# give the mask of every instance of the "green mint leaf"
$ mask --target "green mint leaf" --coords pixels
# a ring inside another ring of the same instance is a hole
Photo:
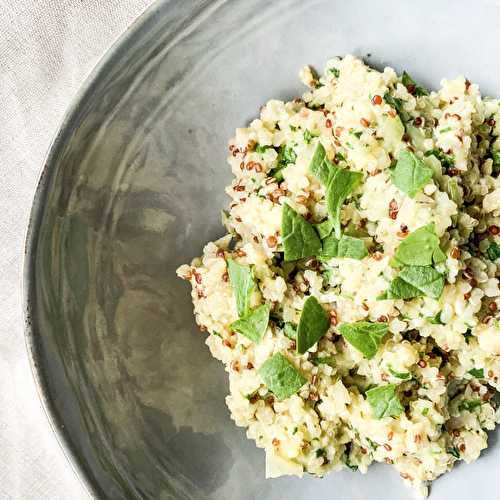
[[[283,241],[284,255],[284,260],[287,261],[297,260],[303,258],[317,255],[321,251],[322,245],[320,240],[312,224],[307,221],[297,213],[287,204],[283,205],[281,231]]]
[[[299,354],[303,354],[322,338],[329,328],[330,322],[328,315],[322,306],[314,296],[310,296],[306,300],[302,311],[297,330],[297,336],[296,349]]]
[[[397,162],[395,168],[391,172],[391,179],[394,185],[403,192],[412,198],[432,179],[433,172],[432,168],[428,167],[424,162],[413,153],[409,151],[402,151]]]
[[[423,294],[436,300],[440,297],[444,287],[444,276],[430,266],[406,266],[399,272],[399,278],[421,291]]]
[[[332,220],[328,219],[314,226],[319,236],[322,240],[326,238],[332,233],[333,229],[333,225]]]
[[[373,388],[366,391],[367,400],[372,409],[373,416],[378,419],[386,417],[397,417],[402,413],[404,409],[399,400],[396,394],[396,384],[389,384]]]
[[[391,366],[390,367],[389,365],[388,370],[390,373],[390,374],[399,379],[403,380],[407,380],[411,378],[411,374],[408,372],[400,372],[393,370]]]
[[[500,257],[500,247],[496,242],[492,242],[488,248],[487,247],[487,252],[488,258],[492,261],[494,261]]]
[[[259,343],[262,339],[267,329],[269,319],[270,307],[267,303],[258,307],[254,310],[250,312],[245,316],[237,320],[230,325],[231,329],[245,336],[254,342]]]
[[[409,92],[409,93],[418,97],[423,96],[429,96],[429,91],[425,88],[419,84],[414,81],[409,74],[405,71],[402,75],[402,82]]]
[[[397,266],[411,265],[412,266],[428,266],[446,261],[446,256],[439,246],[440,242],[435,232],[434,224],[429,224],[421,227],[408,235],[399,245],[395,253],[393,263]]]
[[[455,160],[453,156],[445,153],[441,150],[436,148],[432,149],[425,152],[424,157],[428,157],[432,155],[436,157],[435,158],[439,160],[442,166],[442,167],[449,168],[454,167],[455,163]]]
[[[324,356],[322,357],[317,357],[310,359],[311,363],[315,365],[315,366],[319,366],[323,364],[325,364],[333,368],[337,367],[336,366],[336,362],[334,357],[332,356]]]
[[[347,323],[341,324],[338,328],[339,331],[348,342],[368,359],[372,359],[378,351],[378,349],[382,342],[383,338],[388,333],[388,325],[385,323],[372,323],[365,321],[359,321],[354,323]]]
[[[405,300],[423,296],[424,295],[420,290],[398,277],[396,277],[390,284],[389,288],[386,293],[380,296],[379,300],[392,299],[401,299]]]
[[[472,376],[476,378],[484,378],[484,369],[482,368],[480,369],[474,368],[468,371],[468,373]]]
[[[285,336],[292,340],[296,340],[297,336],[297,333],[296,328],[292,323],[286,322],[288,323],[285,323],[283,331],[284,331]]]
[[[368,251],[364,242],[362,239],[356,238],[351,236],[343,235],[339,241],[338,248],[338,257],[350,258],[360,260],[368,255]]]
[[[306,129],[303,134],[304,141],[306,144],[310,144],[311,143],[313,138],[317,137],[321,134],[320,133],[319,131],[311,131],[307,129]]]
[[[250,308],[250,299],[252,294],[255,289],[255,284],[252,269],[248,266],[241,265],[231,259],[228,259],[227,263],[230,282],[235,296],[237,309],[239,317],[247,316]]]
[[[358,185],[362,179],[362,174],[359,172],[354,172],[336,167],[333,167],[331,171],[327,186],[326,195],[328,212],[332,221],[336,237],[340,240],[341,234],[341,220],[340,222],[341,209],[346,199]]]
[[[332,234],[324,239],[322,243],[322,248],[321,252],[318,256],[319,261],[327,261],[338,256],[338,248],[339,240]]]
[[[266,360],[259,370],[259,373],[268,389],[280,400],[285,400],[297,392],[307,381],[287,358],[280,353],[278,353]]]
[[[320,182],[326,186],[328,185],[328,180],[329,180],[332,169],[335,168],[331,163],[326,157],[326,152],[322,144],[318,143],[309,166],[309,170]]]
[[[460,411],[467,411],[472,412],[482,404],[480,399],[472,399],[470,400],[465,400],[460,403],[458,407]]]

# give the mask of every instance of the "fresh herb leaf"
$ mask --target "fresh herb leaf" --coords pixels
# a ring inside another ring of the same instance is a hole
[[[492,242],[488,248],[487,247],[487,252],[488,258],[492,261],[494,261],[500,257],[500,247],[496,242]]]
[[[430,266],[406,266],[399,272],[399,278],[409,284],[416,288],[425,295],[437,300],[440,297],[444,287],[444,276]]]
[[[448,453],[457,459],[460,459],[460,455],[459,450],[455,447],[453,447],[449,449],[448,448],[447,453]]]
[[[288,338],[292,340],[296,340],[297,334],[296,327],[291,323],[287,322],[284,326],[284,330],[283,328],[284,333]]]
[[[328,211],[334,227],[335,235],[338,239],[341,237],[341,220],[340,222],[341,209],[346,199],[358,185],[362,179],[362,174],[359,172],[354,172],[336,167],[333,168],[328,181],[326,195]]]
[[[482,368],[480,369],[474,368],[468,371],[468,373],[472,376],[476,378],[484,378],[484,369]]]
[[[396,251],[392,263],[399,267],[404,265],[417,266],[428,266],[446,261],[446,256],[439,246],[440,241],[435,232],[434,224],[428,224],[410,233],[399,245]]]
[[[353,464],[347,459],[346,458],[345,464],[349,469],[353,471],[357,471],[358,470],[358,466],[354,464]]]
[[[444,128],[443,128],[438,131],[440,134],[448,132],[452,130],[452,127],[446,127]]]
[[[362,131],[357,131],[351,130],[349,133],[354,136],[358,139],[360,139],[361,135],[362,135]]]
[[[396,394],[396,384],[389,384],[370,389],[366,392],[367,400],[372,408],[373,416],[378,419],[386,417],[397,417],[402,413],[404,409],[399,400]]]
[[[274,147],[270,145],[263,145],[257,144],[255,148],[255,152],[259,154],[261,154],[265,153],[267,149],[270,149]]]
[[[350,258],[360,260],[368,255],[368,251],[363,240],[355,237],[344,235],[339,240],[332,234],[323,240],[323,248],[318,258],[324,262],[336,257],[341,258]]]
[[[332,356],[324,356],[322,357],[317,357],[310,359],[311,363],[315,365],[315,366],[319,366],[323,364],[325,364],[333,368],[337,367],[336,366],[336,362],[334,357]]]
[[[266,360],[259,370],[259,373],[268,389],[280,400],[285,400],[297,392],[307,381],[287,358],[280,353],[278,353]]]
[[[310,131],[307,129],[306,129],[303,134],[304,141],[306,144],[310,144],[313,138],[317,137],[321,134],[320,133],[319,131]]]
[[[313,296],[309,296],[306,300],[302,311],[297,330],[297,336],[296,349],[299,354],[303,354],[322,338],[329,328],[330,323],[328,315],[317,299]]]
[[[412,198],[432,179],[433,172],[432,168],[428,167],[424,162],[413,153],[409,151],[402,151],[397,162],[395,168],[391,172],[391,178],[394,185],[403,192]]]
[[[380,300],[391,299],[401,299],[406,300],[422,296],[424,295],[420,290],[398,277],[397,277],[391,281],[389,288],[386,293],[377,298]]]
[[[470,400],[465,400],[460,403],[458,407],[460,411],[467,411],[472,412],[482,404],[480,399],[472,399]]]
[[[442,166],[442,167],[449,168],[454,167],[455,163],[455,160],[453,156],[445,153],[441,150],[436,148],[432,149],[425,152],[424,157],[428,157],[432,155],[436,157],[435,158],[439,160]]]
[[[320,448],[315,451],[316,458],[325,457],[326,455],[326,450],[321,448]]]
[[[419,84],[414,81],[409,74],[405,71],[402,75],[402,82],[409,92],[409,93],[418,97],[423,96],[429,96],[429,91],[425,88]]]
[[[287,204],[283,205],[281,231],[283,241],[284,255],[284,261],[290,261],[295,260],[316,255],[321,251],[322,245],[320,240],[312,224],[307,221],[297,213]]]
[[[222,336],[219,332],[215,331],[214,331],[210,333],[213,333],[211,334],[216,336],[218,336],[216,337],[222,338]]]
[[[326,238],[332,233],[333,229],[333,225],[332,220],[328,219],[318,224],[315,224],[315,228],[318,233],[319,236],[322,240]]]
[[[247,314],[247,315],[237,320],[230,325],[231,329],[245,336],[254,342],[259,343],[262,339],[267,329],[269,320],[270,306],[267,304],[263,304]]]
[[[388,325],[384,323],[372,323],[365,321],[359,321],[354,323],[345,323],[337,327],[339,331],[348,342],[368,359],[372,359],[375,355],[382,342],[383,338],[388,332]]]
[[[248,266],[241,265],[231,259],[228,259],[227,264],[230,281],[235,296],[237,309],[239,317],[242,317],[247,315],[250,309],[250,299],[252,294],[255,289],[255,284],[252,269]]]
[[[340,71],[336,68],[329,68],[328,71],[336,78],[338,78],[340,74]]]
[[[388,369],[389,372],[395,377],[402,380],[407,380],[411,378],[411,374],[408,372],[400,372],[393,370],[391,366],[389,366]]]
[[[429,407],[425,407],[421,412],[421,413],[423,416],[427,416],[430,410],[429,411]]]
[[[328,181],[330,177],[331,172],[334,167],[331,163],[326,157],[326,152],[322,144],[318,143],[309,166],[309,170],[320,182],[326,186],[328,185]]]

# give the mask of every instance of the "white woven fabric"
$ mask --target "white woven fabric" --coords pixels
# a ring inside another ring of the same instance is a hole
[[[85,78],[106,50],[127,27],[154,0],[0,0],[0,499],[31,500],[79,500],[89,499],[67,462],[51,430],[41,407],[31,374],[24,343],[21,298],[21,275],[25,229],[37,179],[45,155],[64,113]]]

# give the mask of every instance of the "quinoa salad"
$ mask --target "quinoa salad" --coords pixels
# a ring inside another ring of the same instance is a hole
[[[499,272],[500,268],[500,99],[482,98],[479,87],[463,77],[442,81],[439,91],[429,91],[405,72],[400,76],[391,68],[378,72],[354,56],[330,59],[321,77],[307,66],[299,74],[309,91],[289,103],[271,99],[247,128],[238,128],[229,143],[229,163],[235,180],[225,189],[232,201],[222,217],[228,235],[206,245],[202,256],[179,268],[177,274],[191,283],[195,317],[212,355],[223,363],[230,379],[226,403],[236,424],[246,428],[247,437],[266,452],[266,477],[311,474],[318,477],[346,468],[365,473],[372,462],[384,462],[396,468],[403,480],[425,498],[429,482],[452,468],[457,461],[473,462],[487,446],[488,433],[500,420],[496,403],[500,372]]]

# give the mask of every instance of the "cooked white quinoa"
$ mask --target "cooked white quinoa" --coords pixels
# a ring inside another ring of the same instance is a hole
[[[206,245],[203,256],[177,270],[179,276],[191,282],[196,322],[208,335],[206,342],[214,357],[222,361],[229,375],[230,393],[226,401],[236,424],[247,428],[247,436],[266,451],[266,477],[309,473],[318,476],[347,467],[365,472],[372,461],[391,463],[420,496],[426,496],[428,482],[451,469],[456,461],[472,462],[487,445],[487,434],[500,420],[493,397],[500,388],[500,330],[498,322],[500,218],[500,100],[481,98],[479,87],[462,77],[441,81],[441,90],[429,93],[406,76],[400,77],[390,67],[379,73],[353,56],[331,59],[320,79],[306,66],[299,75],[310,90],[294,102],[269,101],[248,127],[238,129],[229,144],[229,163],[236,179],[225,189],[232,201],[223,219],[229,235]],[[326,201],[329,187],[311,172],[312,157],[323,146],[328,166],[361,173],[359,183],[341,205],[341,232],[364,243],[367,255],[360,259],[312,255],[298,260],[284,261],[281,215],[286,204],[312,225],[333,218]],[[430,266],[444,278],[444,288],[437,298],[383,299],[392,281],[405,266],[390,264],[401,243],[424,225],[437,236],[443,256]],[[253,273],[254,285],[246,315],[264,303],[270,306],[270,319],[257,342],[236,331],[233,324],[239,317],[233,276],[229,279],[228,264],[231,260]],[[298,326],[305,300],[314,295],[325,311],[329,326],[322,338],[301,355],[297,350],[297,340],[284,329]],[[278,352],[287,358],[306,382],[291,395],[281,400],[265,384],[260,367]],[[361,321],[388,327],[372,359],[345,339],[341,326]],[[433,171],[412,197],[394,183],[394,170],[405,153]],[[378,418],[366,394],[371,388],[385,386],[394,387],[397,411]]]

